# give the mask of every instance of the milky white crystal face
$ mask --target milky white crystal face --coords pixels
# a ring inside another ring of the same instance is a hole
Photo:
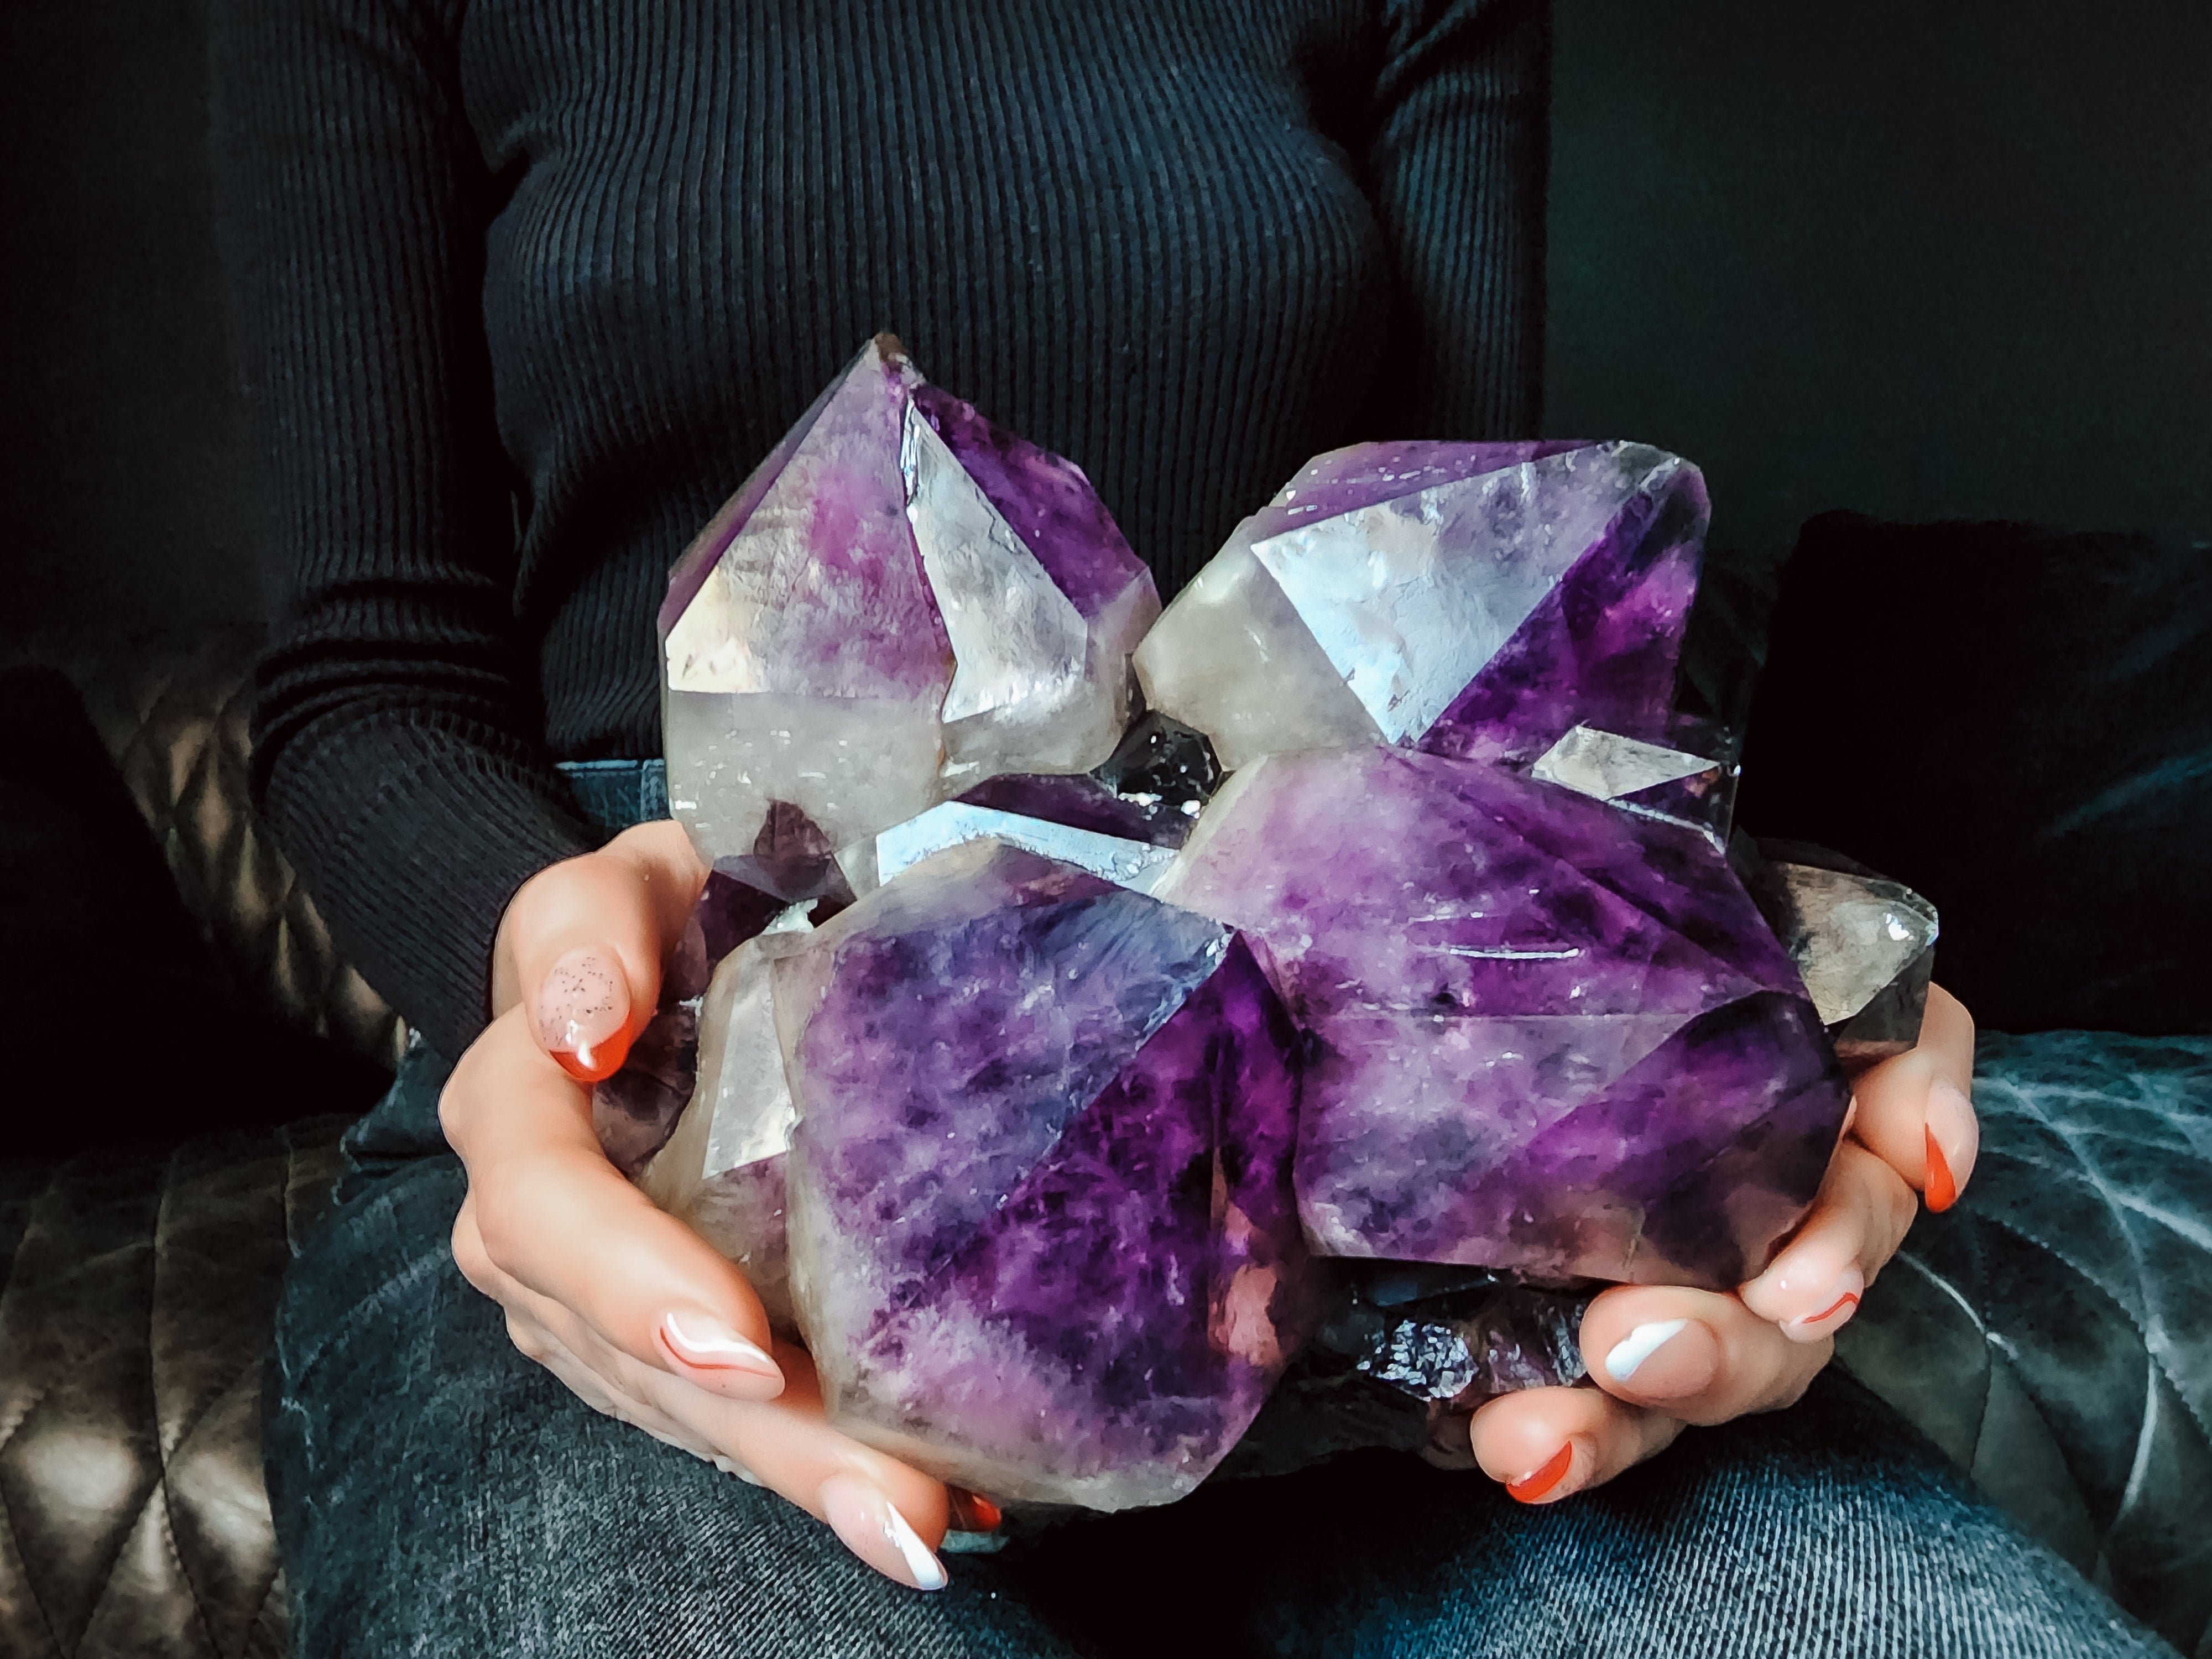
[[[1095,676],[1086,622],[915,406],[907,409],[900,463],[907,487],[907,510],[923,566],[953,649],[957,670],[942,706],[947,781],[962,785],[1005,771],[1084,771],[1109,753],[1120,726],[1121,673],[1109,685]]]
[[[1233,771],[1268,753],[1307,747],[1348,747],[1380,741],[1380,730],[1253,552],[1243,528],[1177,596],[1138,647],[1133,661],[1148,706],[1206,733],[1224,768]]]
[[[1543,781],[1554,782],[1598,799],[1612,800],[1712,769],[1714,760],[1579,724],[1561,738],[1531,769],[1530,776]]]
[[[656,1204],[690,1224],[708,1243],[741,1268],[780,1328],[791,1327],[786,1240],[783,1163],[797,1118],[775,1025],[773,964],[801,946],[805,933],[794,930],[763,934],[739,945],[718,968],[701,1006],[697,1085],[672,1137],[640,1176],[638,1184]]]
[[[1607,525],[1650,467],[1641,459],[1601,447],[1553,456],[1353,510],[1260,540],[1252,550],[1384,737],[1392,742],[1416,742],[1499,650]],[[1580,473],[1583,488],[1560,487]]]
[[[686,694],[671,690],[664,702],[664,722],[672,810],[709,860],[750,854],[775,801],[798,805],[834,844],[843,844],[910,817],[942,799],[941,730],[932,710],[913,705],[849,699]]]
[[[840,854],[840,861],[856,894],[866,892],[937,854],[971,842],[987,840],[1048,858],[1139,891],[1147,891],[1172,860],[1175,850],[963,801],[941,803],[906,823],[883,832],[868,845]]]

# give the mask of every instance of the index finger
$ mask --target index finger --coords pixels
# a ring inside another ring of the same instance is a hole
[[[518,1000],[531,1009],[538,1041],[568,1073],[585,1082],[599,1081],[620,1067],[631,1044],[652,1018],[659,996],[662,964],[679,940],[708,875],[681,825],[665,820],[627,830],[599,850],[540,870],[515,893],[503,917],[495,950],[493,1010],[501,1014]]]
[[[610,1346],[638,1361],[734,1399],[767,1399],[781,1392],[784,1375],[769,1352],[769,1327],[758,1297],[739,1272],[684,1224],[656,1207],[608,1162],[592,1126],[588,1091],[573,1081],[538,1047],[518,1006],[493,1022],[456,1067],[440,1103],[447,1138],[467,1167],[477,1229],[486,1256],[508,1278],[567,1308]]]

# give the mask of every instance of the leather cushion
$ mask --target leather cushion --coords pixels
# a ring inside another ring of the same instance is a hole
[[[122,640],[100,637],[44,643],[34,653],[69,673],[130,793],[161,845],[181,898],[242,998],[391,1071],[404,1036],[392,1012],[338,955],[313,905],[249,806],[248,726],[257,639],[250,630],[233,629],[199,635]]]
[[[2212,1041],[2062,1032],[2021,1037],[1985,1033],[1978,1046],[1975,1097],[1984,1130],[1977,1170],[1958,1206],[1943,1215],[1923,1215],[1838,1345],[1842,1361],[1970,1472],[1986,1496],[2186,1653],[2212,1658]]]
[[[330,1116],[262,1133],[220,1133],[171,1150],[89,1153],[58,1164],[0,1164],[0,1650],[16,1659],[200,1659],[240,1655],[279,1659],[288,1645],[276,1552],[260,1462],[260,1384],[280,1278],[295,1241],[320,1212],[336,1170],[342,1118]]]

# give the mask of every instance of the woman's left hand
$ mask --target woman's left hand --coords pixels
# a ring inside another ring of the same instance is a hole
[[[1902,1242],[1923,1194],[1930,1210],[1947,1209],[1972,1174],[1979,1140],[1970,1098],[1975,1026],[1965,1006],[1939,988],[1930,988],[1918,1046],[1869,1069],[1855,1081],[1853,1115],[1810,1213],[1766,1270],[1731,1294],[1666,1286],[1616,1286],[1594,1299],[1582,1324],[1581,1344],[1595,1388],[1548,1388],[1504,1395],[1482,1406],[1471,1419],[1472,1452],[1480,1467],[1522,1502],[1550,1502],[1597,1486],[1663,1449],[1688,1425],[1710,1425],[1793,1404],[1832,1355],[1834,1335]]]

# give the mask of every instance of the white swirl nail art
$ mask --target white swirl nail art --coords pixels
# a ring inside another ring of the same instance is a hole
[[[1688,1325],[1686,1317],[1638,1325],[1607,1352],[1604,1363],[1607,1372],[1617,1382],[1627,1382],[1652,1354]]]

